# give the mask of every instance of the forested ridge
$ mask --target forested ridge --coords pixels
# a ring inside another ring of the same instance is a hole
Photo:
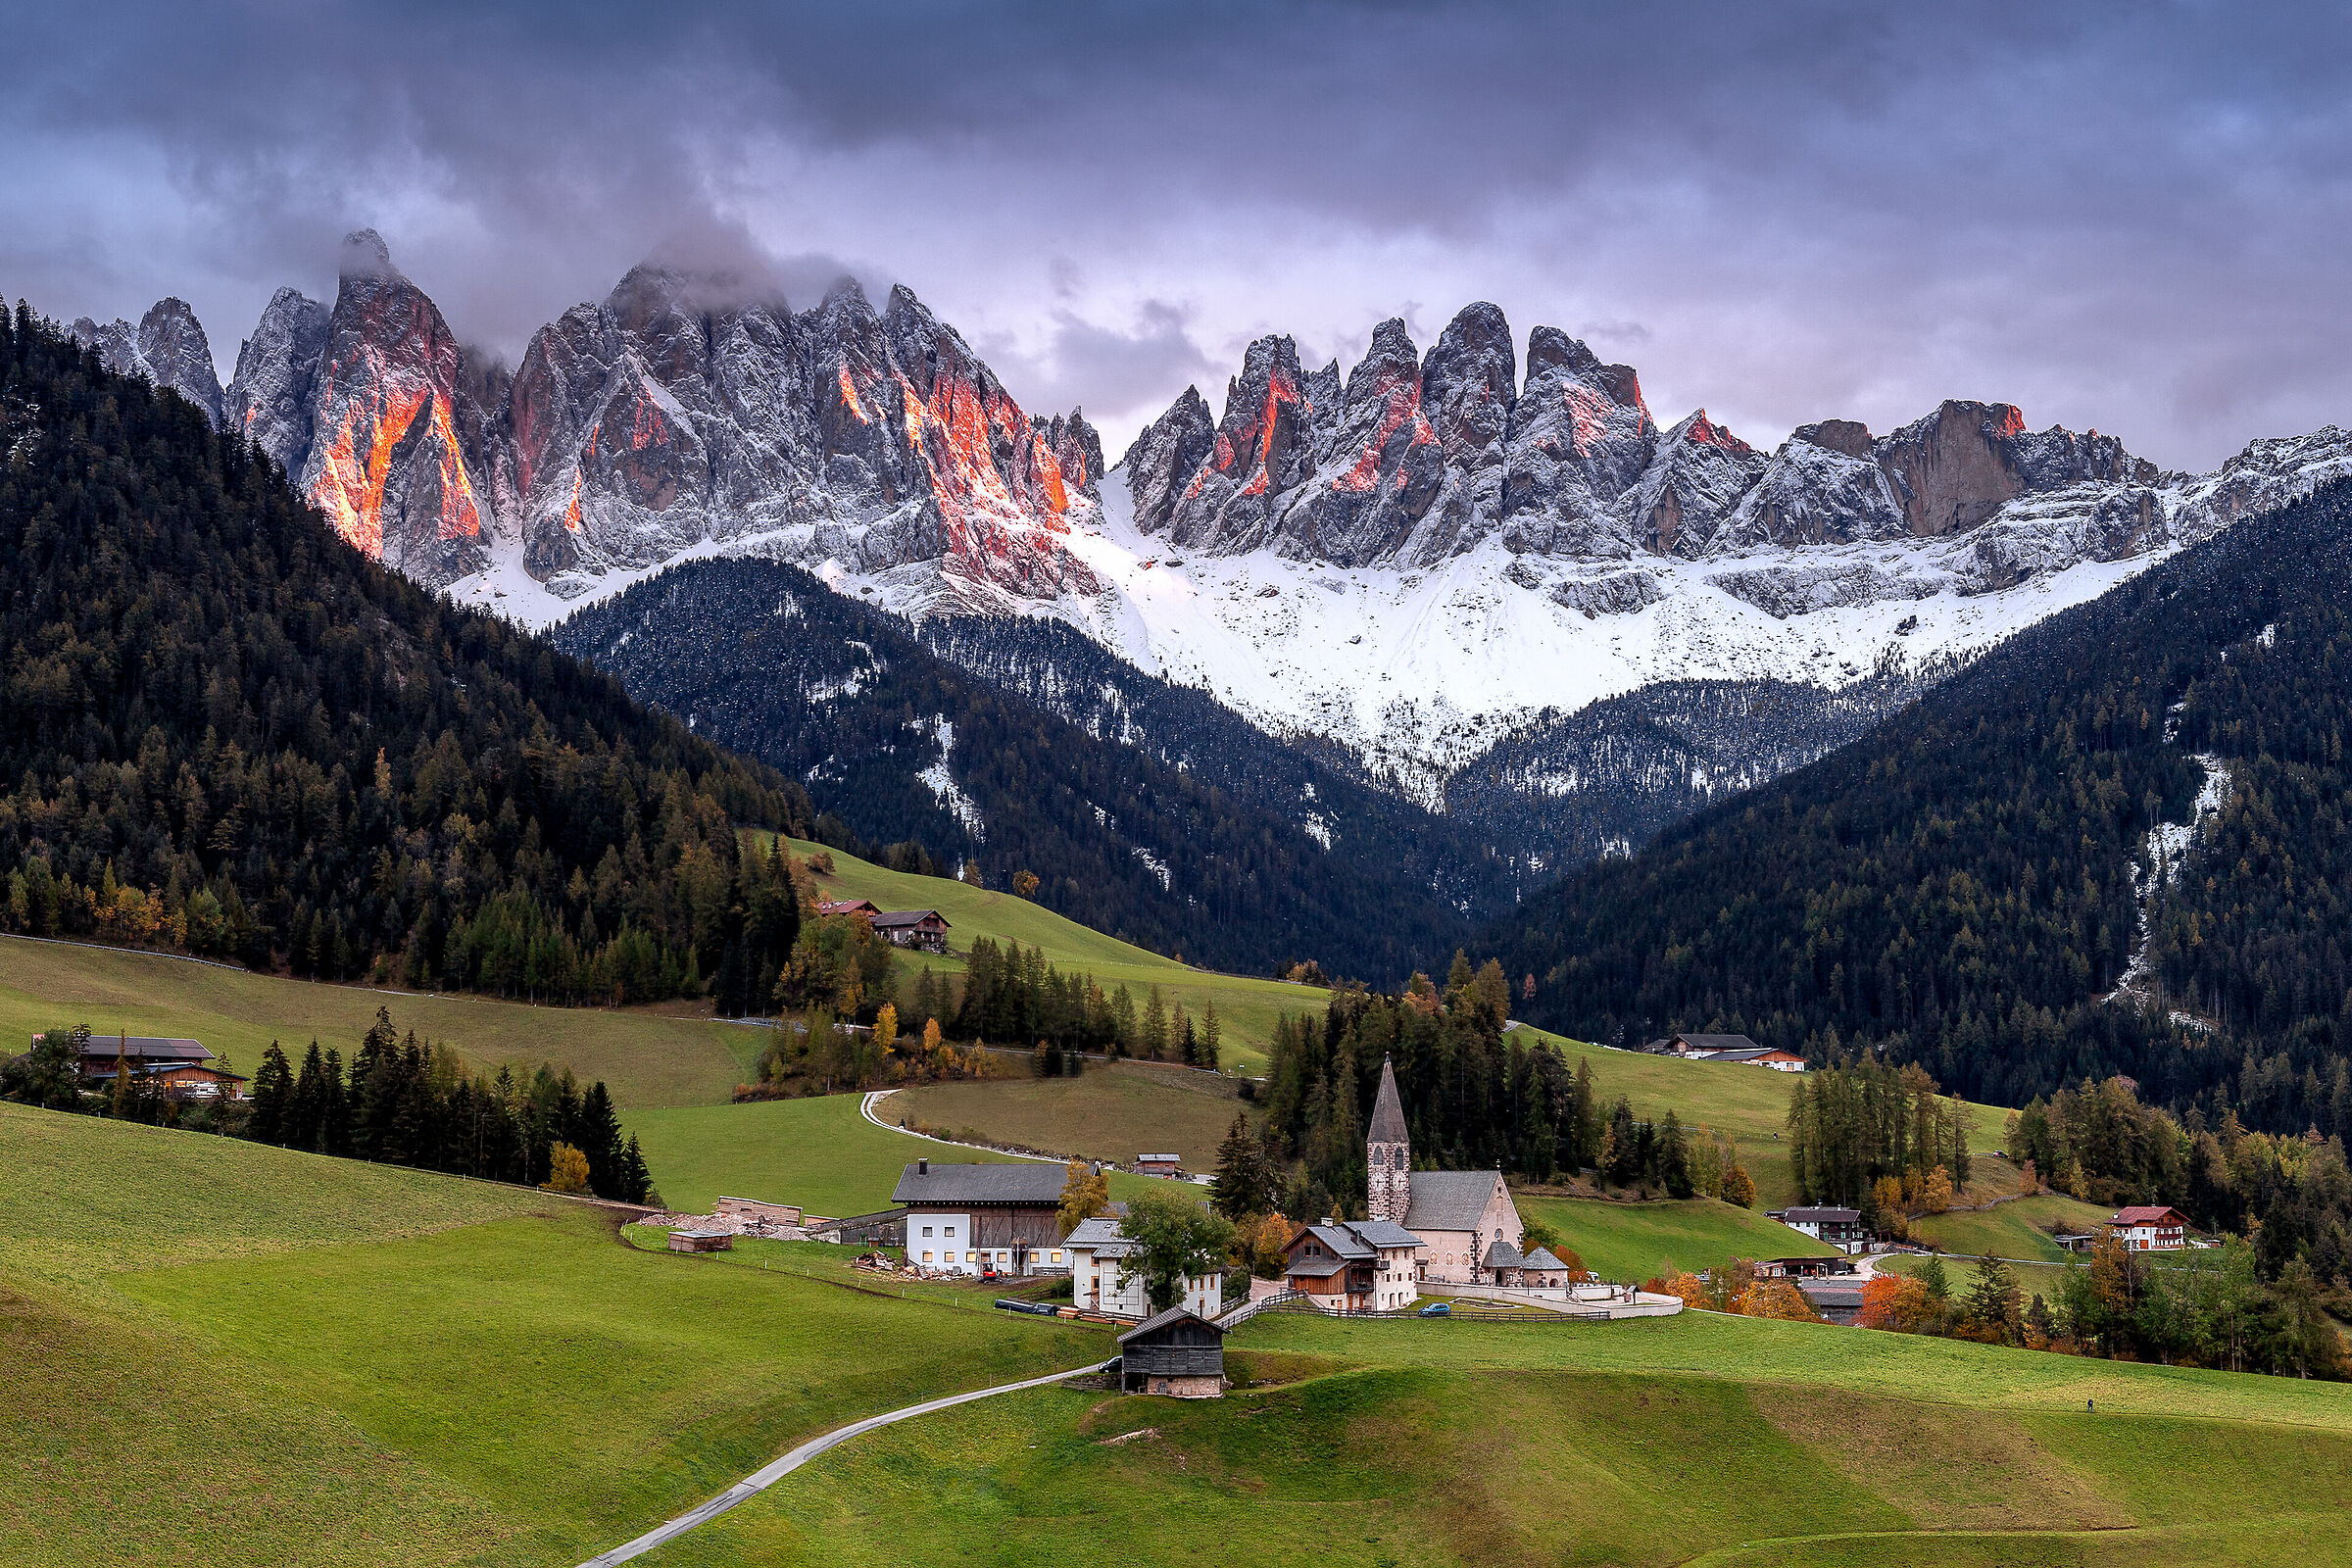
[[[1401,978],[1423,953],[1448,951],[1469,926],[1435,868],[1451,837],[1432,828],[1426,844],[1413,842],[1412,812],[1349,787],[1361,809],[1333,806],[1330,849],[1290,818],[1223,787],[1224,765],[1164,760],[1150,748],[1096,733],[938,657],[903,620],[835,594],[809,573],[779,563],[744,559],[681,563],[568,619],[553,633],[560,646],[620,675],[634,694],[693,719],[696,731],[808,781],[840,814],[819,837],[892,843],[881,858],[905,869],[974,869],[994,888],[1031,871],[1036,902],[1095,930],[1236,972],[1265,972],[1287,961],[1313,958],[1334,972]],[[1301,784],[1328,773],[1302,768]]]
[[[1584,1037],[1630,1043],[1678,1029],[1726,1028],[1827,1061],[1861,1053],[1922,1064],[1954,1094],[2015,1105],[2082,1080],[2128,1075],[2150,1102],[2281,1132],[2352,1133],[2352,964],[2346,963],[2352,842],[2344,833],[2346,670],[2352,667],[2352,486],[2339,483],[2280,512],[2248,519],[2110,592],[2021,634],[1851,747],[1667,832],[1642,855],[1590,867],[1535,899],[1492,937],[1514,975],[1536,978],[1530,1016]],[[2151,828],[2191,822],[2208,771],[2209,757],[2221,797],[2177,855],[2150,855]]]
[[[270,970],[575,1001],[663,997],[726,972],[745,993],[787,960],[799,923],[781,860],[746,850],[739,824],[808,833],[814,815],[801,785],[702,739],[584,664],[486,612],[454,608],[343,544],[260,451],[139,378],[116,375],[21,304],[0,332],[0,928],[211,954]]]

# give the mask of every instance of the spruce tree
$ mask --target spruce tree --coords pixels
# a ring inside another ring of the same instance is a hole
[[[286,1141],[288,1115],[294,1091],[294,1080],[288,1059],[274,1038],[267,1048],[254,1077],[251,1112],[245,1135],[258,1142],[282,1146]]]

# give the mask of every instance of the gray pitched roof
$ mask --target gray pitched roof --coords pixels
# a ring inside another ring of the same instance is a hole
[[[1374,1256],[1374,1250],[1356,1237],[1349,1226],[1344,1224],[1307,1226],[1308,1232],[1339,1257],[1359,1261]]]
[[[1098,1216],[1083,1220],[1064,1240],[1064,1247],[1077,1250],[1091,1250],[1100,1257],[1120,1257],[1132,1255],[1142,1250],[1142,1244],[1123,1237],[1120,1232],[1120,1221],[1117,1217]]]
[[[1752,1039],[1742,1034],[1681,1034],[1673,1037],[1694,1050],[1707,1051],[1746,1051],[1762,1049]]]
[[[157,1037],[93,1036],[80,1049],[84,1057],[114,1060],[120,1057],[131,1060],[167,1060],[195,1062],[213,1059],[214,1054],[192,1039]]]
[[[1786,1223],[1853,1223],[1861,1218],[1859,1210],[1843,1207],[1792,1207],[1780,1212],[1779,1217]]]
[[[1531,1269],[1557,1271],[1564,1270],[1566,1265],[1546,1248],[1539,1248],[1533,1252],[1527,1254],[1524,1260],[1524,1266]]]
[[[1017,1163],[930,1164],[927,1172],[919,1172],[916,1163],[905,1166],[891,1201],[902,1204],[1057,1205],[1067,1176],[1059,1164]]]
[[[1498,1237],[1491,1246],[1482,1265],[1494,1269],[1520,1268],[1525,1266],[1526,1260],[1516,1248]]]
[[[936,917],[943,926],[953,925],[935,909],[914,910],[882,911],[871,915],[870,924],[876,929],[888,929],[917,926],[926,919]]]
[[[1371,1220],[1350,1223],[1348,1228],[1364,1242],[1375,1248],[1418,1248],[1425,1245],[1420,1239],[1402,1226],[1388,1220]]]
[[[1214,1323],[1180,1306],[1165,1309],[1149,1317],[1132,1329],[1118,1337],[1117,1343],[1123,1347],[1133,1340],[1165,1328],[1178,1321],[1189,1318],[1214,1330],[1222,1337],[1224,1330]]]
[[[1476,1229],[1494,1191],[1497,1175],[1491,1171],[1417,1171],[1409,1174],[1409,1203],[1403,1227],[1419,1235],[1432,1231],[1467,1231]]]
[[[1393,1066],[1385,1056],[1374,1107],[1367,1132],[1367,1142],[1377,1144],[1395,1144],[1408,1142],[1408,1136]]]
[[[1285,1271],[1288,1275],[1314,1278],[1321,1278],[1338,1273],[1348,1266],[1348,1260],[1340,1257],[1327,1255],[1298,1257],[1285,1264]]]

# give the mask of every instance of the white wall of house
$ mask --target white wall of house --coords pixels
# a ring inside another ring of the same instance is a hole
[[[919,1265],[976,1273],[982,1269],[974,1247],[972,1217],[967,1213],[939,1213],[910,1211],[907,1220],[906,1254],[909,1261]]]

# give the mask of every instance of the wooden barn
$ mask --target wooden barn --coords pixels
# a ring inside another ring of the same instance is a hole
[[[1221,1397],[1224,1386],[1222,1349],[1223,1328],[1181,1307],[1172,1307],[1151,1317],[1119,1338],[1122,1389],[1127,1393],[1193,1398]]]
[[[947,953],[950,924],[936,909],[880,911],[870,918],[873,931],[895,945],[942,954]]]

